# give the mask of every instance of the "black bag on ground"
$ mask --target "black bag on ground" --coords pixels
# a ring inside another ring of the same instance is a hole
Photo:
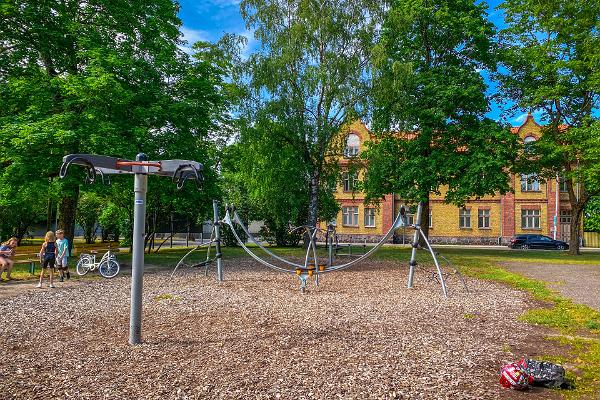
[[[549,388],[560,388],[567,387],[568,385],[565,379],[565,371],[563,367],[549,362],[533,360],[531,359],[525,359],[525,369],[534,379],[533,386],[541,386]]]

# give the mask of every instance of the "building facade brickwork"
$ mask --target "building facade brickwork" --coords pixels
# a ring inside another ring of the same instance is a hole
[[[524,177],[517,175],[510,177],[512,191],[504,195],[498,194],[468,201],[463,209],[444,202],[444,188],[437,194],[432,193],[430,197],[430,240],[434,243],[463,244],[506,244],[514,235],[524,233],[537,233],[568,241],[569,235],[568,223],[570,216],[570,207],[567,193],[561,190],[559,180],[553,179],[543,183],[532,177]],[[404,202],[399,197],[392,194],[386,195],[378,205],[365,205],[363,193],[352,190],[352,180],[361,178],[360,173],[353,177],[353,160],[364,148],[365,142],[371,140],[371,134],[364,124],[355,121],[348,129],[347,140],[348,146],[339,162],[343,175],[343,180],[335,194],[342,210],[333,222],[341,242],[369,243],[378,241],[391,227],[394,219]],[[522,125],[511,129],[524,143],[539,139],[542,133],[540,125],[536,123],[533,116],[529,115]],[[396,241],[408,243],[412,233],[399,230],[394,237]],[[322,222],[323,227],[328,223]]]

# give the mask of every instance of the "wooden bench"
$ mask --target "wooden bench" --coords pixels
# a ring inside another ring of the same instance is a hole
[[[35,253],[18,253],[13,256],[14,265],[29,265],[29,273],[33,275],[35,272],[35,264],[40,263],[39,254]]]
[[[32,253],[30,249],[26,249],[30,251],[21,253],[17,247],[17,253],[12,258],[14,262],[14,265],[28,265],[29,267],[28,271],[33,275],[36,269],[36,263],[41,265],[39,253]],[[75,257],[80,254],[85,253],[90,253],[94,252],[101,253],[108,251],[107,243],[97,243],[92,245],[78,244],[72,248],[70,257]],[[115,253],[119,252],[118,243],[115,243],[115,247],[111,247],[111,251]]]

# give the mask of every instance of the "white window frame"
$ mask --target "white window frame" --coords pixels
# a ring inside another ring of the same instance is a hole
[[[491,210],[488,208],[480,208],[482,209],[478,209],[478,228],[481,229],[490,229],[491,227]]]
[[[541,229],[541,209],[521,209],[521,229],[533,229],[537,230]]]
[[[538,192],[541,190],[540,187],[540,183],[538,179],[536,174],[522,174],[521,177],[521,192]]]
[[[357,227],[359,226],[359,215],[358,206],[343,206],[342,209],[342,226]]]
[[[459,228],[462,229],[470,229],[471,227],[471,209],[469,208],[464,207],[459,209]]]
[[[356,182],[358,181],[358,173],[354,172],[351,173],[347,171],[344,171],[342,177],[342,188],[344,192],[351,192],[355,191]]]
[[[364,227],[372,228],[376,227],[376,215],[375,208],[367,207],[365,208],[364,209]]]
[[[360,148],[360,136],[355,133],[351,133],[346,136],[346,139],[344,149],[344,157],[347,158],[352,158],[358,156]],[[348,143],[355,137],[356,139],[356,143]]]
[[[531,135],[526,136],[523,140],[524,149],[525,153],[532,153],[532,149],[533,151],[531,144],[537,141],[537,140],[534,135],[529,134]]]

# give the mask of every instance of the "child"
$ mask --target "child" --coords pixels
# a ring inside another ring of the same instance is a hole
[[[49,287],[54,289],[53,278],[55,264],[57,253],[57,249],[55,241],[55,235],[52,231],[48,231],[45,236],[45,240],[40,251],[40,261],[42,265],[39,282],[36,288],[41,288],[45,269],[49,269],[49,281],[50,279]]]
[[[60,282],[64,282],[65,274],[67,279],[70,279],[70,274],[68,270],[69,243],[68,239],[65,238],[63,230],[56,230],[57,241],[56,239],[57,255],[56,264],[59,271],[60,277]]]
[[[6,279],[9,280],[11,279],[11,272],[15,262],[11,259],[15,252],[18,242],[17,238],[13,237],[0,245],[0,280],[3,271],[7,271]]]

